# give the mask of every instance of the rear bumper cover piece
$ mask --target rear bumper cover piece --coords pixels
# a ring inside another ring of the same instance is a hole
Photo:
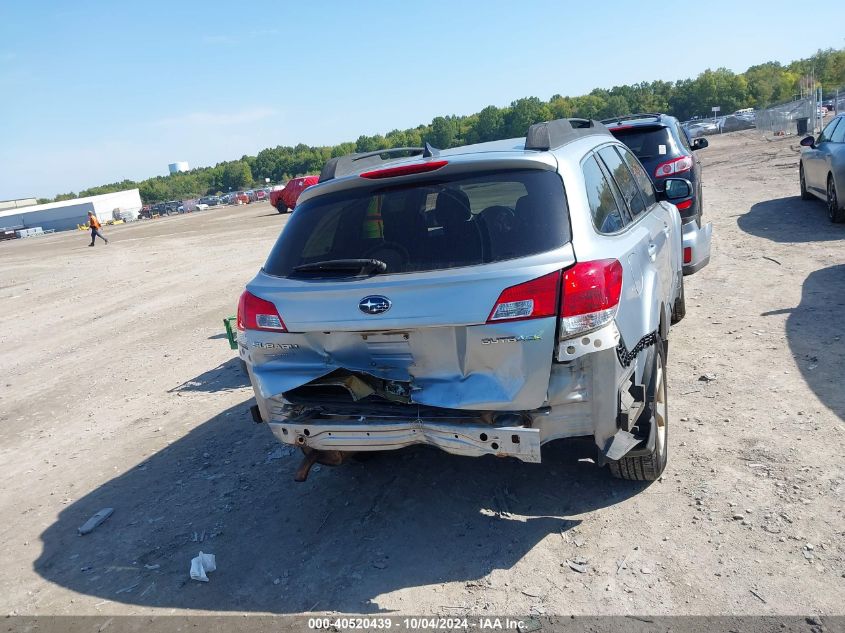
[[[541,461],[539,429],[523,427],[497,427],[481,424],[452,423],[440,421],[417,420],[393,421],[320,421],[316,423],[295,421],[270,421],[269,426],[276,437],[282,442],[323,451],[335,450],[354,451],[393,450],[417,444],[428,444],[453,454],[467,456],[495,455],[501,457],[514,457],[525,462],[537,463]]]
[[[682,225],[682,246],[685,252],[686,248],[691,248],[691,258],[689,263],[683,263],[683,275],[691,275],[707,265],[710,260],[712,229],[712,224],[708,223],[700,229],[695,222],[690,222]]]

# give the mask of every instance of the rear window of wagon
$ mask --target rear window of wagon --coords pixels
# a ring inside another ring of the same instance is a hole
[[[312,198],[298,206],[273,248],[264,268],[268,274],[281,277],[310,276],[293,270],[298,266],[324,261],[347,259],[379,259],[387,264],[386,274],[427,271],[497,262],[554,250],[570,240],[569,217],[561,178],[556,172],[532,169],[502,171],[426,179],[391,187],[382,184]]]

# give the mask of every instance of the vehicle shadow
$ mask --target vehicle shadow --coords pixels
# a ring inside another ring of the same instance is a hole
[[[764,201],[753,205],[748,212],[740,216],[737,221],[739,228],[749,234],[781,243],[839,240],[845,238],[845,224],[834,224],[829,221],[824,203],[819,200],[803,201],[798,195]]]
[[[300,456],[277,443],[265,425],[255,425],[249,417],[249,399],[200,424],[188,435],[69,505],[41,535],[43,549],[33,569],[50,582],[85,595],[130,605],[204,610],[285,613],[331,610],[348,613],[378,613],[380,595],[405,588],[451,582],[477,582],[494,570],[511,568],[548,535],[563,534],[580,523],[579,515],[621,502],[645,489],[643,484],[612,480],[608,472],[578,458],[595,454],[589,443],[571,442],[544,447],[543,464],[525,464],[510,460],[460,458],[424,446],[380,454],[364,462],[352,461],[339,467],[316,467],[306,483],[295,484],[292,477]],[[200,550],[217,555],[217,568],[207,584],[189,580],[190,561]],[[110,506],[115,513],[91,534],[77,537],[77,528],[96,512]],[[558,536],[552,546],[563,563],[574,547]]]
[[[845,374],[845,335],[842,328],[842,315],[845,310],[845,265],[838,265],[815,271],[808,276],[802,287],[801,303],[793,309],[783,309],[766,312],[761,316],[789,313],[786,324],[786,336],[790,349],[803,378],[819,399],[841,419],[845,421],[845,391],[842,378]]]
[[[222,392],[234,390],[250,386],[248,375],[243,370],[241,361],[239,357],[234,357],[208,371],[168,390],[168,393],[189,392]]]

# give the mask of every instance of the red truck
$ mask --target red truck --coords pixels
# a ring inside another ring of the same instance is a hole
[[[319,181],[319,176],[314,175],[294,178],[290,180],[283,189],[270,192],[270,203],[277,209],[279,213],[286,213],[292,210],[296,205],[298,198],[303,190],[315,184]]]

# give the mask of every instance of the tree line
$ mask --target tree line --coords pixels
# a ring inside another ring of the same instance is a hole
[[[364,152],[395,147],[419,147],[426,141],[439,148],[524,136],[530,124],[551,119],[575,117],[599,119],[639,112],[666,112],[682,120],[710,116],[712,106],[719,105],[723,114],[749,107],[759,109],[791,100],[812,88],[810,78],[827,94],[845,86],[845,49],[828,49],[819,51],[811,57],[783,65],[777,62],[769,62],[751,67],[739,74],[724,68],[708,69],[695,78],[669,82],[660,80],[593,90],[589,94],[573,97],[556,94],[547,101],[532,96],[518,99],[506,107],[488,106],[479,112],[466,116],[437,116],[430,123],[404,130],[393,130],[383,135],[361,136],[355,141],[332,146],[313,147],[304,144],[263,149],[256,155],[165,176],[158,176],[138,182],[127,180],[56,196],[55,201],[113,192],[137,187],[144,203],[194,197],[243,189],[264,184],[266,178],[275,183],[284,182],[295,176],[318,173],[327,159],[355,152]]]

